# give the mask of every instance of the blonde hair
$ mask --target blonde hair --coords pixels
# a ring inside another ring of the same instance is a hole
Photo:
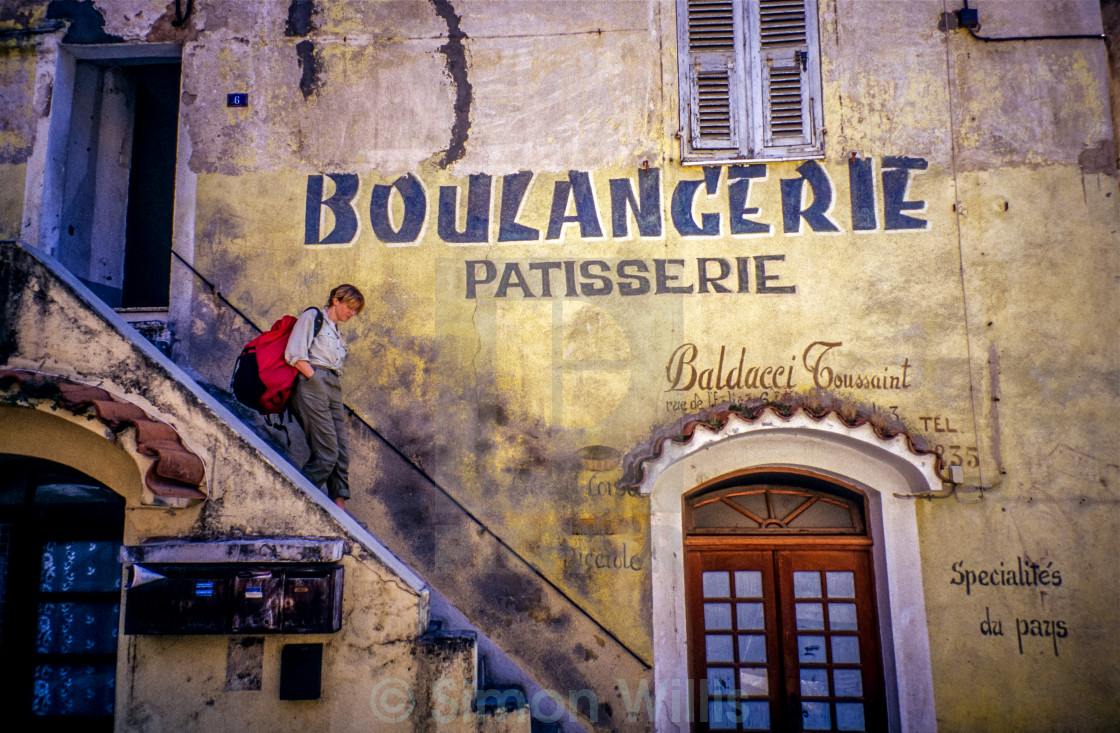
[[[362,293],[354,286],[350,284],[341,284],[331,290],[328,298],[326,307],[331,307],[334,303],[336,299],[350,305],[359,314],[364,307],[365,299]]]

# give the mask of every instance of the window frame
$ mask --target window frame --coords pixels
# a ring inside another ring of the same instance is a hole
[[[683,165],[702,165],[819,159],[824,157],[823,87],[820,70],[819,18],[817,0],[676,0],[680,160]],[[783,68],[788,71],[800,64],[800,122],[802,135],[774,139],[769,122],[772,106],[766,90],[771,81],[768,71],[774,66],[763,62],[765,58],[794,63]],[[711,52],[697,53],[692,50],[689,37],[689,10],[716,3],[731,10],[733,49],[717,48]],[[719,76],[721,62],[727,70],[727,111],[729,134],[726,138],[700,138],[700,96],[697,73]],[[795,42],[771,41],[764,50],[761,43],[761,9],[768,4],[770,9],[791,2],[800,2],[804,12],[804,40]]]
[[[66,185],[72,116],[82,113],[75,109],[75,95],[80,92],[81,82],[77,77],[79,62],[101,66],[131,66],[155,63],[171,63],[180,65],[180,91],[189,74],[182,61],[182,43],[136,43],[78,44],[60,43],[45,68],[41,62],[37,86],[52,99],[46,141],[46,155],[29,160],[28,181],[41,176],[42,186],[28,188],[24,197],[25,221],[22,230],[23,239],[61,261],[60,241],[63,233],[64,212],[67,207]],[[174,192],[171,206],[172,224],[170,245],[174,251],[170,264],[169,306],[115,308],[127,322],[150,322],[149,327],[158,334],[160,322],[177,333],[187,333],[191,315],[193,276],[187,267],[176,267],[176,258],[190,266],[194,257],[195,190],[198,176],[190,167],[191,142],[185,128],[186,120],[184,109],[180,106],[177,117],[174,162]],[[176,354],[189,351],[189,340],[175,341]]]
[[[686,497],[683,512],[683,528],[688,536],[721,535],[779,536],[784,535],[802,536],[854,535],[863,537],[867,536],[866,515],[868,510],[866,497],[839,486],[828,485],[808,473],[792,472],[753,473],[747,479],[733,475],[730,479],[710,485],[701,492],[690,492]],[[849,527],[810,527],[798,526],[798,518],[818,502],[845,508],[851,521]],[[698,526],[696,510],[717,501],[748,517],[749,521],[738,525]],[[766,505],[766,516],[755,514],[734,502],[737,497],[762,494]],[[783,510],[777,507],[772,499],[776,494],[793,498],[798,506]],[[759,525],[751,528],[750,521]]]

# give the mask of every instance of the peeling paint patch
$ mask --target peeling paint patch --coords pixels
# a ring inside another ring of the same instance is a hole
[[[105,17],[94,5],[93,0],[52,0],[47,9],[47,19],[70,20],[70,25],[63,40],[64,43],[84,44],[95,43],[121,43],[124,39],[120,36],[105,33]]]
[[[1097,145],[1083,149],[1078,157],[1078,163],[1083,175],[1089,175],[1102,174],[1112,176],[1117,176],[1115,153],[1112,141],[1106,139],[1099,141]]]
[[[291,0],[288,11],[288,17],[284,33],[287,37],[305,37],[315,28],[313,17],[315,10],[314,0]]]
[[[145,38],[148,43],[181,43],[193,41],[197,41],[201,35],[201,28],[196,25],[196,17],[190,12],[192,5],[172,3],[168,5],[164,13],[154,22]],[[177,11],[181,11],[184,15],[180,17]]]
[[[19,26],[27,27],[31,26],[36,4],[28,0],[15,0],[15,2],[9,2],[0,7],[0,22],[12,22]]]
[[[225,691],[261,691],[261,682],[263,674],[263,659],[264,641],[263,637],[244,637],[231,639],[228,646]]]
[[[430,0],[438,16],[446,22],[448,30],[448,41],[437,49],[446,57],[446,72],[452,81],[455,89],[454,118],[449,146],[445,151],[439,166],[444,169],[464,157],[470,126],[470,114],[473,97],[473,89],[468,78],[466,52],[464,42],[466,35],[460,28],[461,17],[456,14],[450,0]]]
[[[23,164],[29,159],[36,137],[35,114],[37,110],[31,103],[35,90],[34,78],[35,64],[34,57],[24,52],[17,51],[0,59],[0,109],[12,111],[7,118],[0,122],[0,164]],[[6,182],[9,187],[13,182]]]
[[[319,75],[319,62],[313,41],[303,40],[296,45],[297,59],[302,71],[299,84],[300,89],[305,99],[320,88],[321,82]]]

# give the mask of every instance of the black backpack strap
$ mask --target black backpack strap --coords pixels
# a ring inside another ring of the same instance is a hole
[[[265,416],[265,422],[267,426],[283,433],[287,441],[287,445],[290,450],[291,446],[291,436],[285,421],[291,421],[290,401],[283,413],[277,414],[269,414]]]
[[[324,320],[324,315],[322,310],[317,307],[308,307],[304,312],[311,310],[315,310],[315,317],[313,335],[313,339],[318,335],[322,328]]]

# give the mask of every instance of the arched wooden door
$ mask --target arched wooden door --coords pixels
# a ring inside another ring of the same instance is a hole
[[[769,472],[732,477],[701,487],[684,496],[685,564],[690,676],[695,681],[694,730],[878,731],[887,729],[870,538],[866,530],[866,499],[855,490],[800,473]]]

